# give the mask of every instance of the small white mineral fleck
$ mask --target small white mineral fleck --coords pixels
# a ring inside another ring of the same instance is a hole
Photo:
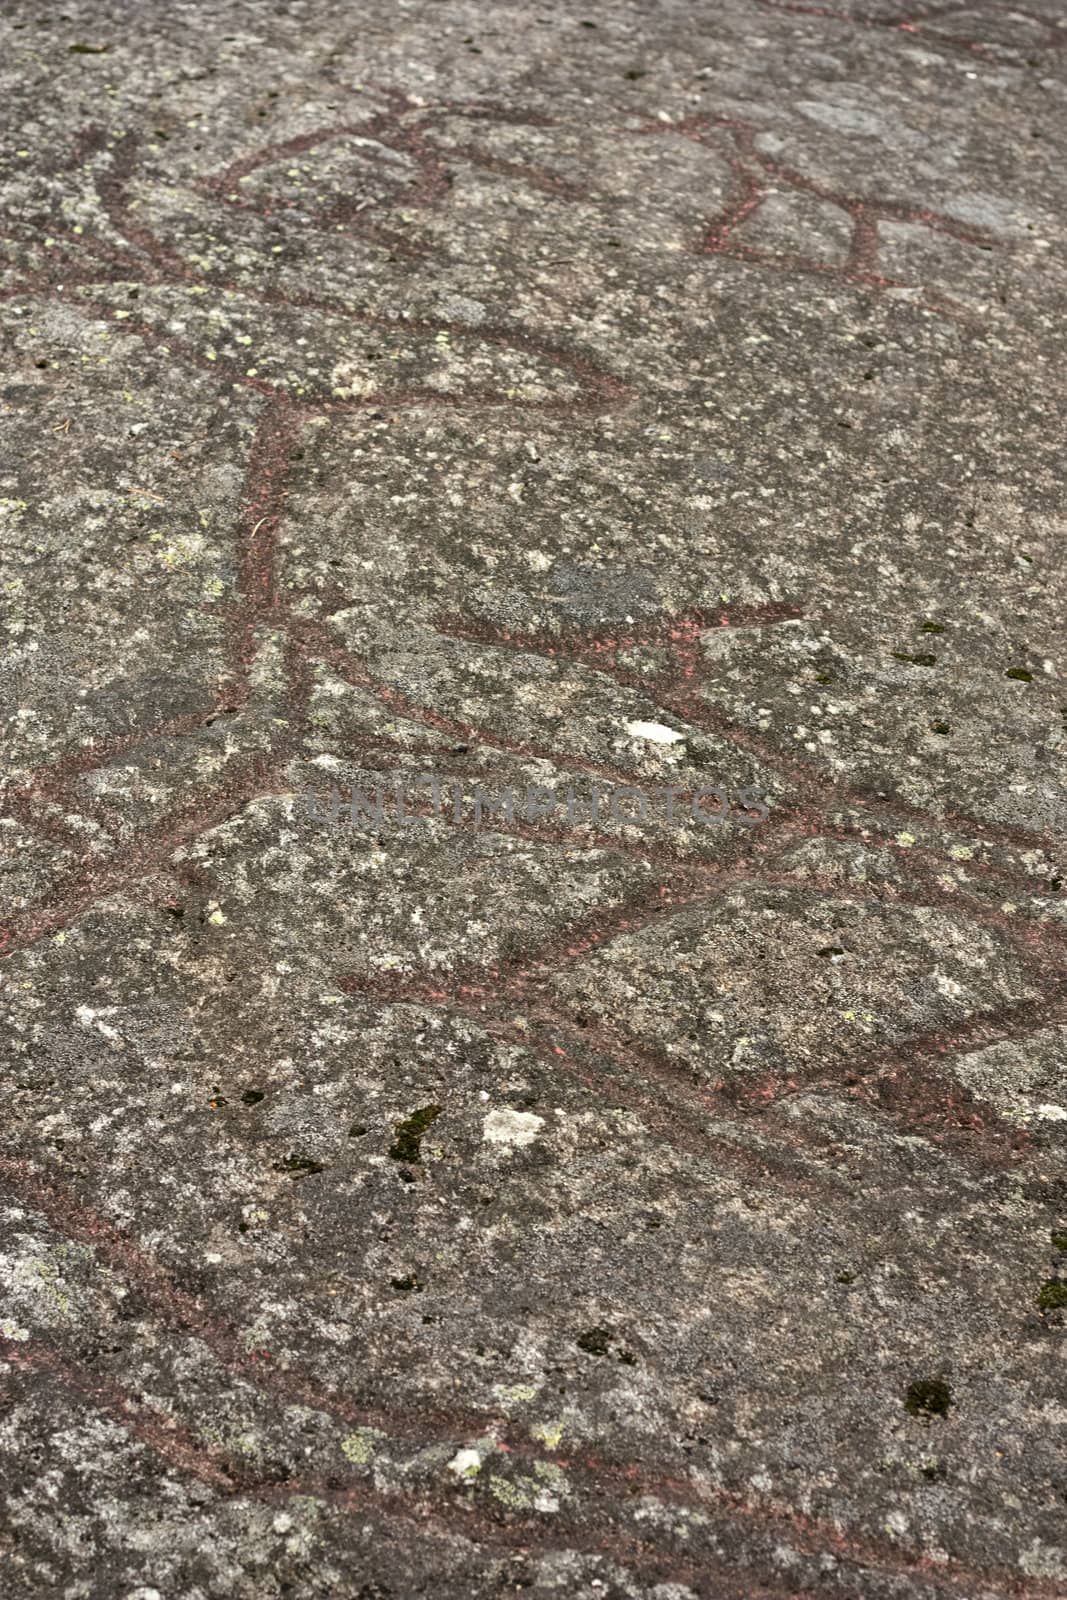
[[[452,1460],[448,1464],[448,1470],[460,1478],[472,1478],[480,1471],[481,1459],[478,1450],[467,1448],[459,1450]]]
[[[629,722],[625,725],[625,731],[629,736],[664,744],[671,744],[681,741],[685,736],[661,723],[636,720]]]

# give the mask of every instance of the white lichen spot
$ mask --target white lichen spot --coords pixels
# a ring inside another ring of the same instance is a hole
[[[543,1126],[545,1119],[533,1113],[521,1112],[507,1108],[490,1112],[483,1121],[483,1140],[489,1142],[513,1148],[524,1147],[533,1143]]]
[[[1061,1547],[1051,1545],[1035,1537],[1031,1542],[1027,1549],[1019,1553],[1018,1565],[1027,1576],[1034,1579],[1060,1580],[1067,1576],[1067,1564],[1064,1559],[1065,1553]]]
[[[76,1008],[75,1014],[78,1020],[84,1027],[93,1028],[109,1040],[118,1041],[121,1037],[117,1030],[101,1020],[103,1015],[113,1014],[114,1008],[108,1008],[101,1013],[84,1004]]]
[[[1054,1103],[1041,1103],[1034,1108],[1034,1115],[1043,1121],[1067,1121],[1067,1109]]]
[[[379,385],[377,377],[362,371],[353,362],[341,361],[335,365],[330,374],[333,395],[345,399],[365,397],[377,392]]]

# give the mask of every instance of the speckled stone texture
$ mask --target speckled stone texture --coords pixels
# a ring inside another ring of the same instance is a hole
[[[10,0],[0,21],[0,727],[0,1591],[6,1600],[497,1600],[1053,1600],[1067,1592],[1064,1329],[1067,1324],[1067,647],[1063,493],[1067,14],[1061,1],[669,0],[643,4],[69,0],[60,12]]]

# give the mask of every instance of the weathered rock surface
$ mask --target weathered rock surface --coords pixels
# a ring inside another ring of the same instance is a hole
[[[62,16],[13,0],[0,21],[0,597],[0,1590],[70,1600],[482,1600],[514,1594],[575,1600],[1051,1600],[1067,1590],[1064,1327],[1067,1322],[1067,595],[1063,479],[1067,18],[1058,2],[868,0],[562,5],[243,0],[224,6],[69,2]]]

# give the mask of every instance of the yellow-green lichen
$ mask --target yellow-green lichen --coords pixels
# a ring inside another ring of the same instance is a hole
[[[567,1492],[567,1478],[554,1463],[536,1461],[533,1465],[534,1476],[520,1476],[512,1479],[493,1474],[488,1479],[490,1493],[503,1505],[512,1511],[535,1510],[544,1513],[553,1513],[559,1510],[559,1495]]]
[[[510,1510],[528,1510],[532,1508],[538,1486],[530,1479],[512,1481],[492,1474],[489,1479],[489,1488],[494,1497]]]
[[[364,1427],[356,1430],[341,1441],[340,1448],[342,1453],[349,1462],[359,1465],[365,1465],[370,1462],[377,1450],[380,1440],[386,1436],[379,1430],[369,1427]]]
[[[534,1399],[537,1393],[537,1387],[526,1384],[509,1385],[494,1385],[493,1392],[497,1399],[504,1405],[514,1405],[526,1403]]]

